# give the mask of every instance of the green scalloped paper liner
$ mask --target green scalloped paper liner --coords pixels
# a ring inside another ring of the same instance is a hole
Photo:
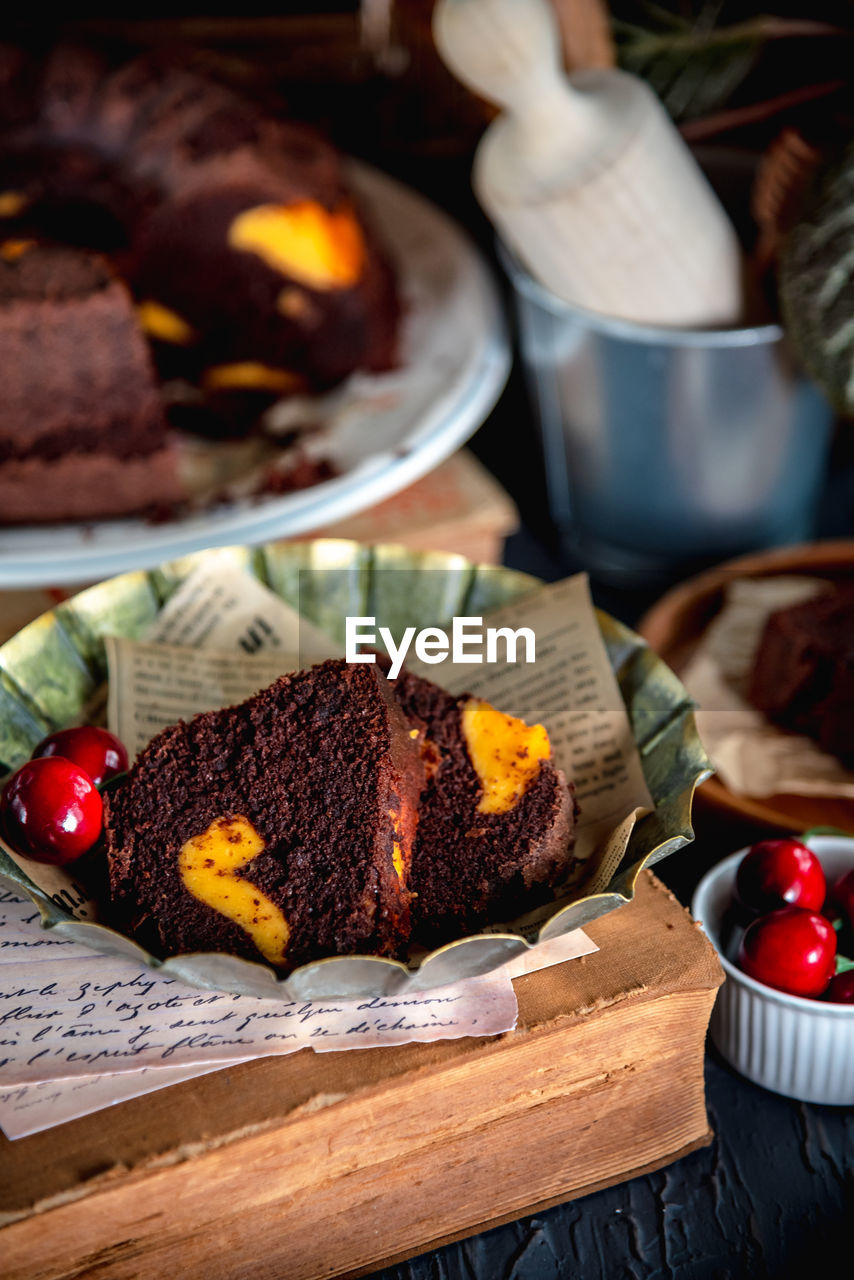
[[[230,548],[215,552],[253,575],[335,639],[343,639],[341,621],[345,615],[393,613],[422,625],[447,625],[454,614],[483,614],[543,585],[528,575],[494,566],[474,566],[455,554],[414,552],[395,546],[371,548],[337,539],[271,545],[258,548]],[[34,621],[0,648],[0,767],[7,771],[19,767],[46,733],[80,718],[106,676],[105,634],[143,637],[165,602],[209,552],[199,552],[151,571],[128,574],[91,587]],[[555,903],[555,916],[531,940],[570,931],[631,900],[639,872],[693,840],[691,813],[694,790],[712,771],[694,726],[693,705],[676,677],[636,634],[608,615],[597,610],[599,629],[623,698],[655,808],[633,825],[625,853],[607,886],[595,883],[568,907]],[[46,925],[83,942],[89,925],[76,924],[51,894],[62,890],[41,891],[0,845],[0,873],[36,900]],[[412,588],[389,601],[382,594],[403,569],[412,572]],[[118,954],[137,945],[115,934]],[[311,573],[323,572],[313,593]],[[100,942],[114,932],[98,927]],[[164,962],[146,957],[158,969]],[[397,570],[393,578],[382,571]]]

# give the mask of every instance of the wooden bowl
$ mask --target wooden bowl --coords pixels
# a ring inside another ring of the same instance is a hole
[[[685,668],[707,628],[723,606],[726,589],[735,580],[794,574],[838,581],[854,578],[854,540],[834,540],[752,554],[730,561],[682,583],[665,594],[642,618],[636,630],[678,676]],[[782,832],[797,833],[816,827],[831,827],[854,834],[854,801],[829,797],[782,794],[758,798],[733,794],[716,776],[703,783],[698,795],[702,802],[721,812]]]

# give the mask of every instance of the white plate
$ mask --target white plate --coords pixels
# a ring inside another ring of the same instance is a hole
[[[205,547],[258,542],[303,534],[351,515],[399,491],[441,463],[481,425],[502,391],[512,360],[501,306],[492,276],[474,246],[452,220],[413,190],[364,165],[353,165],[353,177],[397,266],[404,308],[401,368],[387,375],[356,375],[330,396],[316,402],[325,424],[311,440],[311,449],[333,460],[335,478],[290,494],[237,500],[160,525],[133,518],[92,524],[52,525],[0,529],[0,588],[88,582],[127,571],[146,568]]]

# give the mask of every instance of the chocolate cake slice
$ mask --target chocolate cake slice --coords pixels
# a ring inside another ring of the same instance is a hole
[[[286,677],[238,706],[207,713],[162,731],[142,753],[124,781],[106,796],[105,829],[113,908],[134,928],[153,930],[163,954],[222,951],[269,963],[281,971],[323,956],[356,953],[397,956],[407,944],[410,927],[409,866],[424,772],[417,733],[406,721],[377,668],[335,660]]]
[[[420,801],[410,883],[416,897],[413,903],[413,937],[429,947],[479,930],[486,923],[513,919],[546,898],[577,864],[573,854],[577,809],[572,786],[553,762],[547,733],[541,725],[530,726],[469,695],[454,697],[427,680],[405,671],[393,683],[395,696],[410,723],[423,729],[427,779]]]
[[[748,691],[749,701],[775,724],[815,740],[822,749],[846,761],[854,761],[854,585],[846,584],[824,591],[796,605],[777,610],[769,616],[758,645]]]

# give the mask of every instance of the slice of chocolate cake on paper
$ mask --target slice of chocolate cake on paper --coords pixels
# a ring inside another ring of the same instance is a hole
[[[155,930],[162,954],[224,951],[287,970],[322,956],[355,953],[394,956],[404,951],[410,928],[409,866],[424,775],[418,734],[404,718],[383,675],[376,668],[334,660],[286,677],[238,706],[203,714],[160,732],[140,756],[125,780],[106,797],[106,839],[114,906],[128,920]]]
[[[769,615],[759,642],[748,689],[748,700],[770,720],[783,728],[812,738],[822,749],[849,764],[854,764],[854,586],[846,584],[826,589],[804,601],[774,611]]]
[[[410,723],[423,729],[427,779],[420,801],[410,883],[416,895],[413,905],[413,938],[430,947],[480,930],[488,922],[510,921],[545,900],[577,864],[573,854],[577,811],[573,787],[552,761],[548,734],[542,725],[528,725],[467,694],[452,696],[430,681],[405,670],[393,683],[395,695]]]

